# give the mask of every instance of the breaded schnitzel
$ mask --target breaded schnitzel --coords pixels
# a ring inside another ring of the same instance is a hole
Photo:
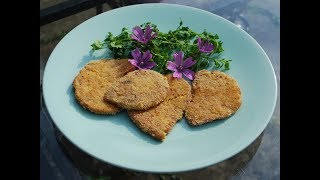
[[[214,71],[202,70],[195,73],[195,78],[192,85],[192,93],[193,91],[192,100],[188,104],[185,113],[185,115],[191,125],[199,125],[213,121],[219,119],[227,118],[233,114],[238,110],[242,103],[241,95],[241,91],[239,86],[236,80],[230,76],[220,71]]]
[[[176,123],[179,120],[183,117],[183,111],[185,110],[187,103],[191,98],[191,87],[187,81],[183,79],[179,79],[173,78],[171,74],[165,76],[168,80],[170,88],[168,95],[165,100],[165,101],[161,103],[157,106],[152,108],[145,111],[128,111],[129,115],[132,120],[141,130],[155,138],[155,139],[163,141],[166,137],[166,136]]]
[[[151,70],[136,70],[129,73],[123,77],[114,82],[110,88],[109,88],[105,94],[104,100],[107,102],[111,102],[116,104],[120,107],[130,110],[145,110],[155,106],[162,102],[166,97],[169,89],[169,85],[167,79],[161,74],[155,71]]]
[[[73,82],[73,86],[75,91],[76,98],[81,105],[92,112],[99,114],[115,114],[122,109],[113,104],[104,102],[103,98],[106,91],[114,81],[125,75],[127,73],[134,70],[136,68],[130,64],[127,59],[115,60],[109,60],[104,59],[98,60],[90,61],[85,67],[81,69],[79,73],[75,78]]]

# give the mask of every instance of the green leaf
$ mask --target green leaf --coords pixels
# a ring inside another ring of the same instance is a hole
[[[166,32],[160,32],[156,25],[151,22],[147,22],[139,25],[143,30],[149,25],[152,27],[153,31],[157,33],[157,36],[146,44],[142,44],[131,38],[131,27],[123,27],[120,34],[114,35],[109,31],[103,43],[99,41],[96,41],[91,45],[93,50],[97,50],[107,46],[110,49],[114,58],[132,58],[131,51],[138,47],[143,52],[149,49],[153,56],[152,60],[158,65],[152,69],[162,74],[171,73],[171,71],[166,68],[168,60],[173,60],[173,53],[180,50],[184,52],[185,56],[184,59],[191,57],[198,62],[189,69],[196,71],[209,67],[209,62],[213,62],[218,69],[224,68],[227,71],[230,67],[230,60],[222,59],[218,59],[218,58],[224,50],[222,46],[223,44],[218,35],[206,30],[200,33],[194,31],[189,27],[183,25],[183,21],[180,19],[177,29]],[[197,42],[198,37],[205,41],[209,41],[210,43],[214,44],[215,48],[213,52],[209,53],[203,53],[199,52]]]
[[[111,47],[118,48],[122,48],[123,47],[122,44],[119,43],[118,45],[117,42],[114,41],[110,43]]]
[[[224,66],[225,68],[225,70],[229,70],[230,68],[229,69],[230,64],[229,66],[229,61],[226,61]]]
[[[98,40],[96,40],[92,45],[91,43],[92,50],[98,50],[103,48],[103,43]]]

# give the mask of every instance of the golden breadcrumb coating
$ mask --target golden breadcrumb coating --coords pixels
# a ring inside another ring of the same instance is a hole
[[[195,78],[192,85],[192,100],[188,104],[185,113],[185,115],[191,125],[199,125],[213,121],[219,119],[227,118],[233,114],[238,110],[242,103],[241,95],[241,91],[239,86],[236,80],[230,76],[220,71],[214,71],[202,70],[195,73]]]
[[[130,117],[135,124],[144,132],[150,135],[156,139],[162,141],[166,138],[166,136],[176,123],[179,120],[183,117],[183,111],[185,110],[187,103],[191,98],[191,87],[187,81],[183,79],[179,79],[173,78],[171,74],[165,76],[168,80],[170,88],[169,92],[164,102],[161,103],[157,106],[147,110],[143,111],[128,111]]]
[[[166,97],[169,90],[169,85],[167,79],[161,74],[155,71],[151,70],[136,70],[129,73],[123,77],[114,82],[110,88],[106,92],[104,97],[105,101],[114,103],[121,107],[125,109],[132,110],[145,110],[155,106],[162,102]]]
[[[75,78],[73,82],[73,86],[75,91],[75,96],[80,105],[94,113],[101,114],[115,114],[122,109],[113,104],[104,102],[103,98],[106,91],[114,81],[125,75],[127,73],[134,70],[136,68],[130,64],[127,59],[115,60],[110,60],[102,59],[98,60],[90,61],[85,67],[81,69],[79,73]]]

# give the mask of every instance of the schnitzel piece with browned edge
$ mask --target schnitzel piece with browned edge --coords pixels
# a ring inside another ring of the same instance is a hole
[[[232,77],[220,71],[214,71],[202,70],[195,73],[195,78],[192,85],[192,100],[188,104],[185,113],[185,115],[191,125],[199,125],[213,121],[219,119],[227,118],[233,114],[238,110],[242,103],[241,95],[241,91],[239,86],[236,80]]]
[[[106,91],[111,85],[115,81],[129,72],[134,70],[136,68],[130,64],[127,59],[123,59],[119,60],[118,59],[112,60],[103,59],[99,60],[94,60],[89,62],[85,67],[81,69],[79,73],[75,78],[73,82],[73,86],[75,91],[75,96],[80,105],[94,113],[101,114],[115,114],[122,109],[112,103],[104,102],[103,98]]]
[[[111,102],[117,104],[118,106],[128,110],[146,110],[157,105],[163,101],[166,97],[169,89],[169,85],[167,79],[161,74],[155,71],[151,70],[136,70],[129,73],[123,77],[114,82],[105,94],[104,100],[107,102]]]
[[[173,78],[171,74],[165,76],[168,80],[170,88],[168,95],[164,101],[157,106],[147,110],[143,111],[128,111],[130,117],[135,124],[144,132],[150,135],[156,139],[163,141],[166,137],[169,132],[173,127],[179,119],[180,120],[183,116],[183,111],[185,110],[187,103],[191,98],[191,87],[187,81],[183,79],[179,79]]]

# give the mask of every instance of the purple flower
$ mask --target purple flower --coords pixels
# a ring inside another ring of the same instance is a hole
[[[201,41],[201,38],[198,38],[198,47],[199,51],[205,53],[209,53],[214,49],[214,45],[210,43],[207,41],[205,42]]]
[[[153,68],[156,64],[156,63],[148,60],[152,59],[152,55],[149,50],[143,53],[143,55],[141,55],[139,48],[134,49],[136,50],[131,51],[131,55],[132,55],[134,59],[129,59],[128,61],[134,66],[140,69],[149,69]]]
[[[143,33],[143,30],[138,26],[134,27],[133,30],[133,34],[131,34],[131,38],[136,40],[141,43],[145,44],[150,40],[156,37],[157,34],[155,33],[151,35],[151,34],[153,30],[154,29],[151,29],[149,25],[148,25]]]
[[[173,76],[173,77],[178,78],[182,78],[182,74],[186,77],[191,80],[195,79],[194,78],[195,73],[191,70],[187,69],[194,65],[197,62],[192,60],[192,57],[187,58],[185,61],[183,61],[184,55],[182,51],[177,52],[179,53],[174,53],[173,56],[175,61],[174,62],[170,61],[168,61],[167,68],[168,69],[172,71],[174,71]]]

